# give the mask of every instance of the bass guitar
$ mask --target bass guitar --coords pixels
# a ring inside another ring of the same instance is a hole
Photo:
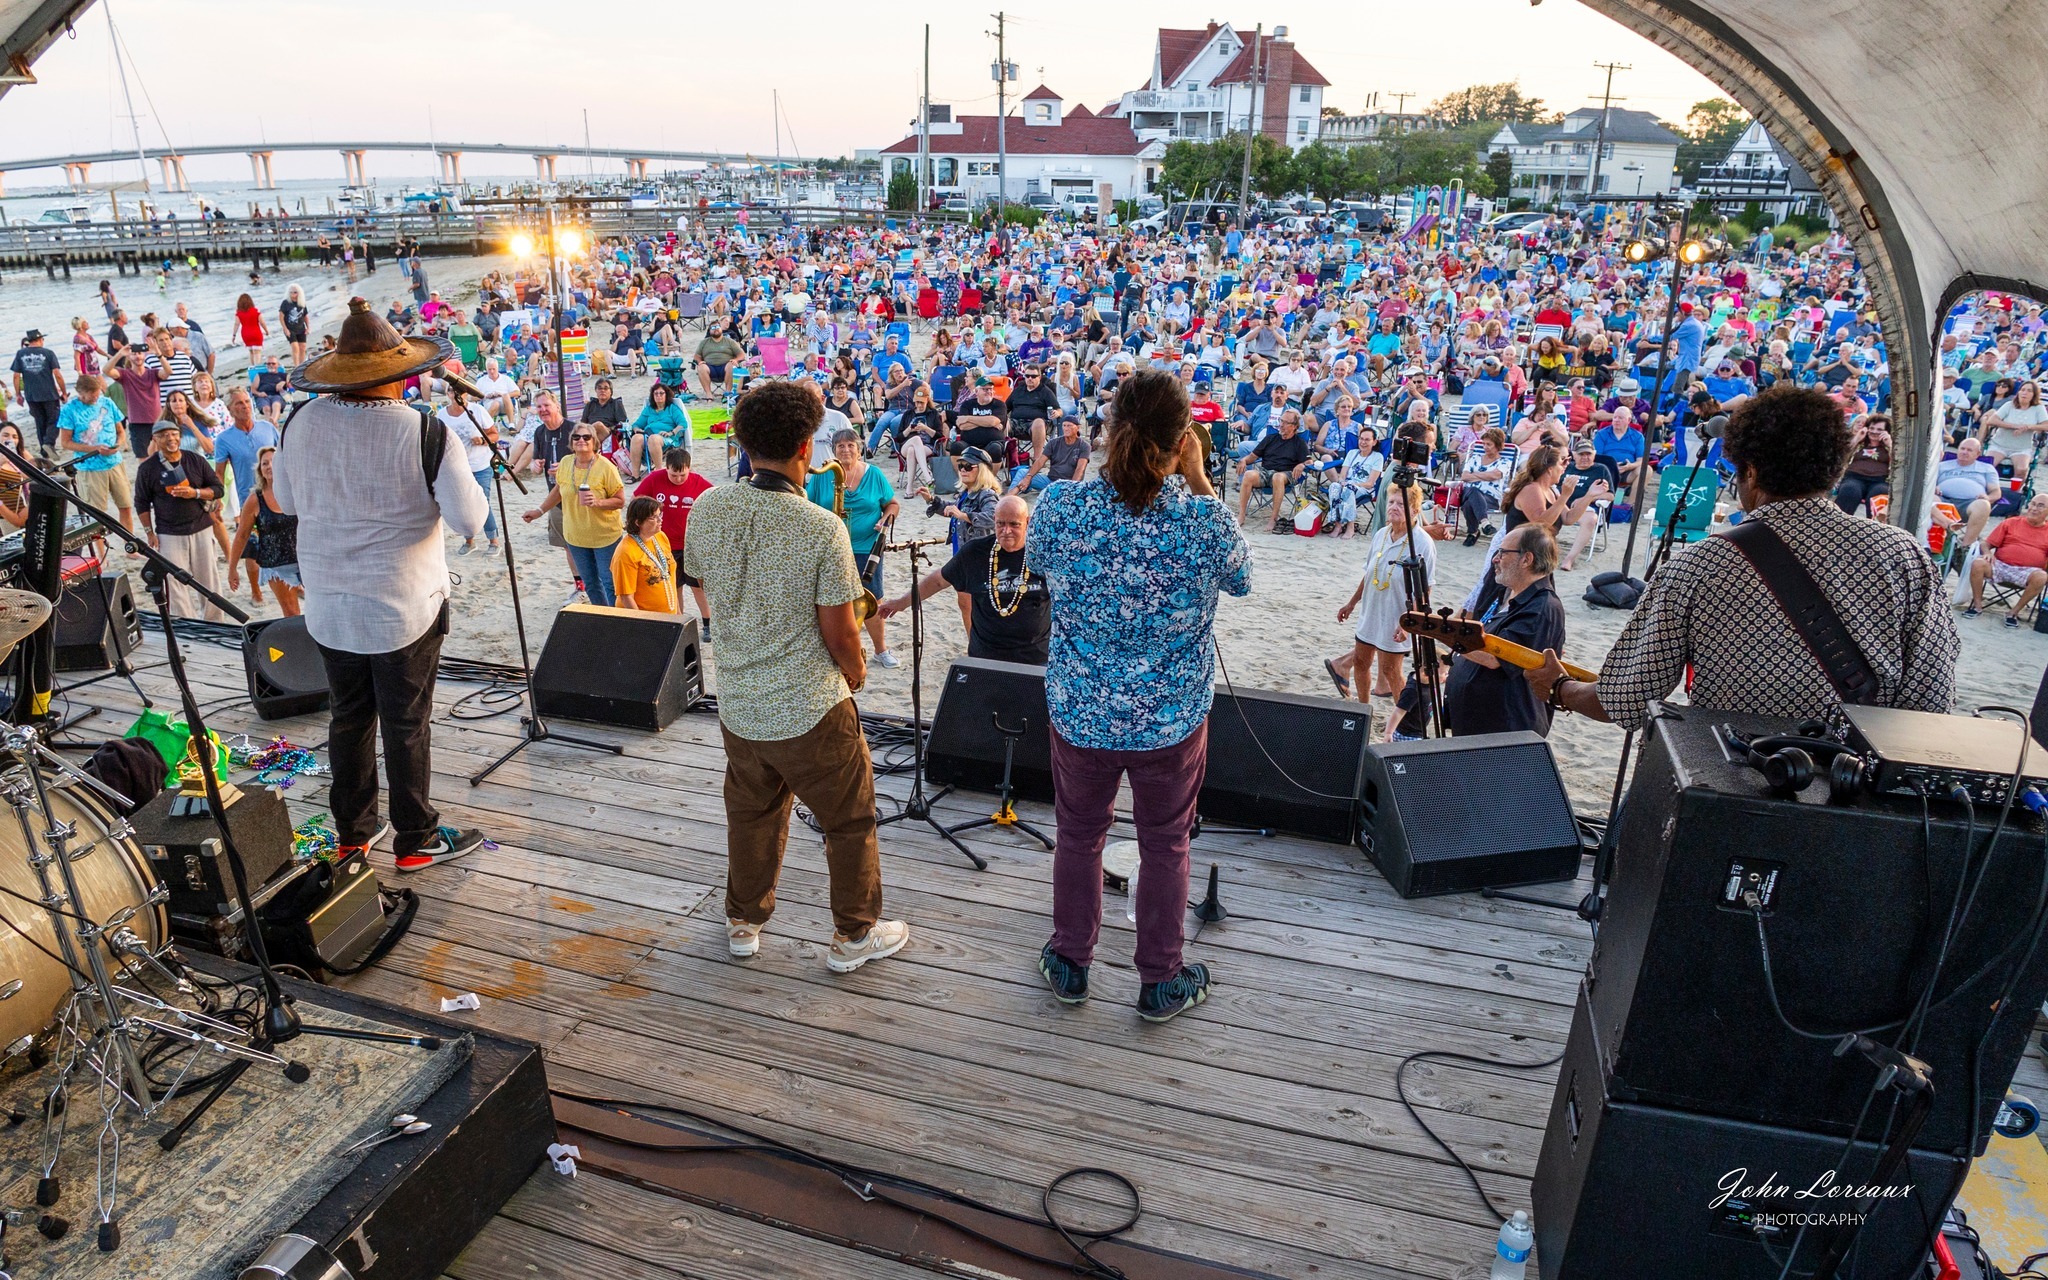
[[[1455,616],[1446,608],[1436,614],[1412,611],[1401,614],[1400,625],[1414,637],[1431,639],[1461,654],[1484,651],[1509,664],[1524,669],[1535,669],[1544,663],[1543,653],[1487,633],[1482,623],[1473,619]],[[1597,681],[1597,673],[1564,660],[1562,665],[1567,678],[1582,682]]]

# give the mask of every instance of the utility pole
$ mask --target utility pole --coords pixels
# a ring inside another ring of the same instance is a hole
[[[1413,91],[1390,91],[1387,96],[1397,99],[1396,115],[1405,114],[1405,103],[1408,99],[1419,95]]]
[[[922,218],[929,203],[927,184],[930,163],[929,124],[930,105],[929,90],[929,24],[924,25],[923,75],[918,122],[919,146],[917,177],[917,193],[915,215]]]
[[[1612,62],[1601,63],[1595,62],[1596,68],[1605,68],[1606,78],[1602,111],[1599,119],[1588,182],[1587,202],[1590,206],[1596,199],[1602,154],[1612,101],[1612,83],[1615,72],[1632,70],[1631,65]]]
[[[1241,175],[1238,223],[1241,227],[1248,224],[1248,217],[1252,160],[1256,137],[1260,128],[1260,90],[1262,79],[1263,23],[1255,25],[1252,62],[1248,82],[1249,105],[1247,117],[1246,140]]]
[[[999,249],[1007,249],[1004,216],[1004,208],[1007,198],[1006,144],[1007,83],[1016,77],[1016,68],[1006,57],[1006,22],[1004,13],[999,11],[992,16],[998,25],[994,34],[998,44],[998,58],[992,69],[992,74],[998,85],[997,143],[998,159],[996,206],[996,236]]]

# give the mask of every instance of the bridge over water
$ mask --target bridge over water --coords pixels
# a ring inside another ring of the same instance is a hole
[[[254,183],[261,189],[276,189],[271,157],[278,152],[331,152],[340,155],[346,185],[366,185],[365,157],[372,152],[436,155],[442,182],[461,183],[463,156],[471,154],[528,156],[534,161],[537,180],[554,181],[557,160],[578,155],[624,161],[629,178],[646,179],[652,162],[748,166],[777,159],[756,154],[621,147],[580,147],[563,144],[480,143],[455,141],[346,141],[217,143],[144,148],[140,154],[159,163],[163,187],[180,191],[188,190],[183,163],[186,157],[243,154],[249,157]],[[47,169],[63,169],[67,185],[83,188],[94,164],[114,164],[137,159],[135,150],[0,160],[0,195],[4,195],[4,175]],[[782,164],[812,164],[808,157],[783,156]]]

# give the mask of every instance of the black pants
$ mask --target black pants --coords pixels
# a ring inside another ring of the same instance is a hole
[[[438,661],[447,619],[445,605],[440,618],[418,639],[398,651],[365,656],[319,646],[331,689],[329,748],[332,779],[328,804],[343,846],[366,843],[377,829],[376,735],[381,728],[396,856],[414,852],[432,836],[440,820],[431,800],[431,719]]]
[[[35,428],[38,443],[45,450],[54,449],[58,438],[58,422],[62,406],[59,401],[30,401],[28,405]]]

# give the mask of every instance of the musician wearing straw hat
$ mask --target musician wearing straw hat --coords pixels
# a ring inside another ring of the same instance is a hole
[[[481,834],[444,825],[431,801],[430,714],[450,588],[441,525],[468,539],[482,530],[488,510],[486,497],[469,469],[466,447],[444,423],[402,401],[403,382],[449,359],[453,349],[444,339],[403,338],[362,299],[353,297],[336,346],[295,369],[291,384],[318,395],[287,417],[273,471],[278,506],[299,518],[299,557],[307,629],[321,650],[332,693],[330,806],[343,850],[366,847],[378,833],[376,761],[380,721],[397,869],[412,872],[468,853],[484,842]]]

